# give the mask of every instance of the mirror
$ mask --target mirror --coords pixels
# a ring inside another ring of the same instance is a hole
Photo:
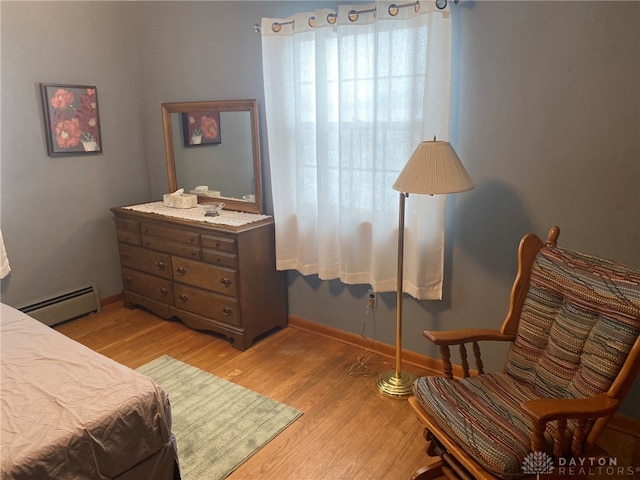
[[[244,100],[162,103],[162,113],[169,193],[183,187],[185,192],[198,194],[198,203],[225,202],[225,209],[256,213],[263,213],[258,117],[256,100]]]

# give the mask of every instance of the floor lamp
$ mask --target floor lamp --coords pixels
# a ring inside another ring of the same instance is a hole
[[[402,398],[412,394],[412,386],[416,376],[401,370],[402,352],[402,313],[403,291],[403,276],[405,200],[410,193],[434,195],[461,192],[473,189],[475,186],[450,143],[443,141],[437,141],[434,136],[434,141],[425,141],[419,144],[393,185],[393,189],[400,192],[399,199],[399,211],[397,277],[396,332],[396,345],[395,370],[385,371],[377,377],[377,386],[380,393],[386,396],[394,398]]]

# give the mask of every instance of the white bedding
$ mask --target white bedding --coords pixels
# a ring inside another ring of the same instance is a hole
[[[0,380],[1,419],[1,462],[0,475],[2,479],[84,478],[93,480],[123,476],[127,478],[172,478],[176,459],[175,440],[171,433],[170,407],[166,392],[149,378],[93,351],[11,307],[0,304],[1,375]],[[131,475],[132,469],[149,464],[154,477]],[[160,466],[144,459],[159,457]]]

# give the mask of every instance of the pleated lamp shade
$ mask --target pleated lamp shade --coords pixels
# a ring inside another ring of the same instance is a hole
[[[435,141],[425,141],[419,144],[393,185],[393,189],[399,192],[421,194],[443,194],[461,192],[473,189],[474,185],[470,177],[450,143],[445,141]]]

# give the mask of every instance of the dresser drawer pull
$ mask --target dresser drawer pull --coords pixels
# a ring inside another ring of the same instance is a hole
[[[187,296],[183,294],[179,294],[178,297],[179,300],[184,303],[188,300]]]
[[[221,277],[219,280],[220,283],[225,287],[229,287],[233,284],[232,280],[225,277]]]
[[[128,252],[123,252],[122,254],[121,252],[121,257],[126,260],[127,260],[131,257],[130,256]]]
[[[155,265],[158,269],[163,270],[166,268],[166,264],[165,263],[160,261],[156,261],[155,264]]]
[[[160,295],[164,297],[168,295],[168,289],[161,287],[159,290]]]
[[[133,283],[133,279],[130,277],[125,277],[124,281],[127,285],[131,285]]]
[[[224,316],[229,316],[233,314],[233,310],[232,308],[227,306],[224,306],[220,308]]]
[[[187,271],[184,267],[178,267],[177,266],[176,271],[179,275],[185,275]]]

